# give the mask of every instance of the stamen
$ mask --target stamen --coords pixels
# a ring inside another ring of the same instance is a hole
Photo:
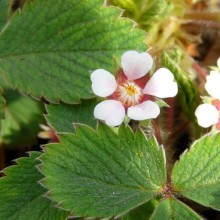
[[[139,87],[133,82],[128,81],[118,86],[116,93],[118,99],[124,106],[128,107],[139,104],[141,102],[143,95],[142,89]]]

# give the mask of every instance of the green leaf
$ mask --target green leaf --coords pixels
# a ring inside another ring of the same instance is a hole
[[[5,106],[5,100],[1,93],[1,91],[0,92],[0,119],[1,121],[4,117],[5,119],[5,114],[4,110]],[[1,90],[1,86],[0,89]]]
[[[56,208],[54,202],[45,197],[46,189],[41,186],[38,182],[43,178],[43,175],[38,171],[36,167],[39,163],[39,161],[35,159],[40,156],[40,152],[31,152],[29,158],[21,158],[17,160],[18,165],[6,168],[4,172],[7,176],[0,178],[0,187],[1,191],[0,196],[0,219],[3,220],[53,220],[64,220],[68,216],[68,212]]]
[[[4,118],[5,116],[4,109],[5,105],[5,101],[3,97],[1,95],[0,98],[0,120]]]
[[[162,58],[163,66],[167,68],[173,73],[178,84],[178,92],[179,96],[181,99],[183,107],[186,112],[190,118],[195,118],[194,114],[195,110],[198,105],[198,100],[199,96],[196,88],[194,84],[187,73],[179,67],[178,62],[178,60],[179,56],[175,53],[178,52],[174,50],[169,53],[165,52],[162,54]]]
[[[173,8],[173,6],[170,1],[164,0],[156,0],[158,1],[152,0],[110,0],[110,3],[116,6],[118,6],[124,9],[125,10],[124,15],[136,21],[140,27],[147,31],[148,31],[154,26],[156,22],[164,20],[165,18],[169,16]]]
[[[134,135],[130,129],[123,126],[120,127],[118,135],[105,125],[100,125],[97,132],[90,128],[85,126],[81,126],[77,127],[76,134],[60,134],[60,144],[52,144],[46,146],[45,153],[41,158],[42,162],[42,171],[46,177],[44,182],[45,186],[49,189],[51,198],[58,202],[62,208],[73,211],[78,216],[108,218],[112,216],[119,216],[140,205],[152,199],[157,193],[161,192],[166,181],[165,160],[163,151],[158,145],[154,138],[147,139],[139,129]]]
[[[0,33],[2,29],[5,25],[7,21],[8,17],[9,0],[0,0]]]
[[[171,198],[167,198],[167,199],[162,200],[155,210],[153,214],[150,219],[151,220],[202,220],[202,218],[196,213],[191,209],[183,203],[175,199]]]
[[[214,135],[207,135],[203,137],[197,141],[193,144],[190,150],[182,155],[180,161],[176,163],[173,169],[172,174],[172,181],[174,186],[174,190],[180,193],[190,199],[194,200],[194,201],[217,210],[220,210],[220,134],[216,134]]]
[[[97,123],[93,115],[94,108],[97,103],[95,99],[91,99],[93,100],[86,100],[81,103],[82,104],[70,105],[62,103],[58,105],[47,105],[46,107],[48,114],[47,116],[46,114],[46,118],[48,122],[58,133],[61,132],[75,132],[75,128],[74,123],[83,123],[88,125],[94,128],[96,127]]]
[[[124,216],[123,215],[122,220],[145,220],[149,219],[153,212],[157,204],[157,202],[156,200],[152,200],[140,206],[135,209],[132,210]]]
[[[170,107],[164,100],[157,98],[155,98],[155,102],[160,108],[165,107]]]
[[[0,87],[2,87],[3,91],[5,89],[9,89],[10,87],[7,83],[7,82],[3,76],[3,75],[0,74]]]
[[[37,141],[37,135],[40,129],[39,125],[44,122],[43,111],[43,106],[38,102],[28,97],[23,96],[16,91],[12,90],[8,90],[6,89],[3,94],[6,101],[6,104],[4,108],[5,118],[1,122],[0,143],[9,146],[30,145]]]
[[[57,0],[55,4],[53,0],[36,0],[32,3],[26,4],[21,12],[16,12],[10,24],[0,36],[0,74],[4,75],[12,86],[16,86],[21,91],[32,95],[38,98],[42,96],[52,102],[57,102],[61,100],[68,104],[79,103],[81,99],[87,99],[94,96],[91,89],[90,72],[98,68],[102,68],[114,73],[116,66],[114,62],[113,56],[119,59],[124,51],[133,49],[140,50],[145,50],[146,46],[143,42],[146,34],[140,30],[135,29],[133,22],[127,19],[119,18],[120,10],[112,7],[103,6],[103,0],[65,0]],[[14,37],[16,33],[16,40]]]

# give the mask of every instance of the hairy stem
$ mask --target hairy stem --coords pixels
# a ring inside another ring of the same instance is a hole
[[[4,169],[6,165],[5,154],[4,147],[0,145],[0,170],[3,170]]]
[[[197,62],[194,62],[193,65],[193,67],[201,77],[204,81],[206,80],[207,72],[201,67],[200,66]]]

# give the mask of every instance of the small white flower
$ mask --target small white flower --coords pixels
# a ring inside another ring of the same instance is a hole
[[[205,88],[209,95],[216,99],[220,100],[220,74],[218,72],[214,71],[210,71],[210,75],[206,77],[206,81]]]
[[[206,128],[216,124],[216,129],[220,129],[220,119],[219,121],[220,115],[220,73],[216,71],[210,71],[210,76],[209,74],[206,78],[205,88],[207,92],[211,97],[208,99],[210,99],[210,103],[205,103],[198,106],[195,112],[196,118],[197,116],[198,123],[200,126]],[[217,62],[218,67],[220,68],[220,57]]]
[[[118,71],[118,75],[116,75],[116,79],[110,72],[102,69],[97,69],[91,74],[92,88],[95,95],[102,97],[107,97],[108,100],[103,101],[96,106],[94,110],[94,114],[95,118],[105,121],[106,124],[110,126],[117,126],[121,124],[127,114],[130,119],[137,120],[143,120],[155,118],[160,114],[160,107],[153,101],[151,96],[155,96],[161,98],[173,97],[177,94],[178,90],[177,84],[174,80],[173,74],[166,68],[162,68],[156,71],[149,81],[146,84],[147,74],[153,65],[153,60],[150,54],[146,53],[139,53],[136,51],[128,51],[123,54],[121,60],[122,70]]]
[[[214,105],[205,103],[198,106],[195,112],[195,114],[198,120],[198,124],[202,127],[206,128],[211,126],[217,123],[218,121],[219,114],[218,111]]]

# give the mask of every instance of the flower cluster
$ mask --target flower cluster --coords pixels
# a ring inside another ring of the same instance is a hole
[[[207,92],[211,97],[206,98],[206,103],[199,105],[195,112],[195,114],[198,120],[198,124],[201,126],[205,128],[215,125],[218,130],[220,130],[220,128],[220,57],[217,62],[218,67],[219,71],[210,71],[210,76],[209,74],[206,78],[205,88]]]
[[[118,126],[123,122],[126,115],[131,119],[140,121],[143,120],[155,118],[160,114],[160,108],[154,101],[154,96],[161,98],[173,97],[177,94],[178,88],[173,75],[167,68],[161,68],[156,71],[151,78],[148,73],[153,65],[153,60],[150,54],[145,52],[139,53],[136,51],[126,51],[121,58],[121,64],[122,68],[118,70],[115,77],[109,72],[103,69],[98,69],[91,73],[92,89],[96,96],[108,98],[95,106],[94,113],[95,118],[105,121],[106,124],[110,126]]]

